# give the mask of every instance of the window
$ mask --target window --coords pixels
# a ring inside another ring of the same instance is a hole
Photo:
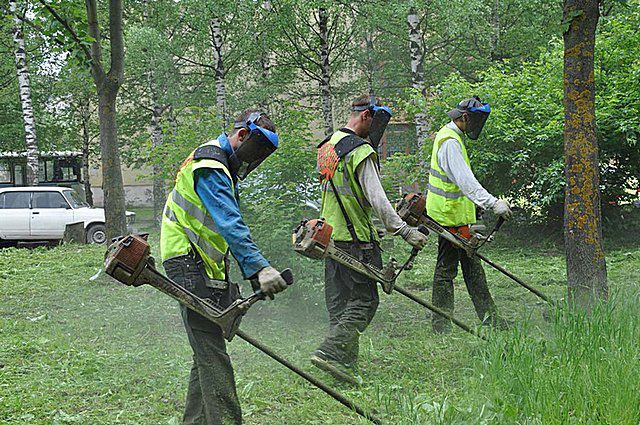
[[[15,182],[14,182],[16,186],[22,186],[24,183],[24,174],[23,176],[24,171],[24,167],[21,165],[16,164],[14,168]]]
[[[34,192],[33,197],[32,204],[34,209],[39,208],[70,208],[67,202],[64,198],[61,193],[57,192]]]
[[[6,192],[1,194],[0,195],[0,209],[14,209],[29,208],[29,201],[31,192]]]
[[[75,208],[88,207],[89,205],[82,199],[78,193],[73,190],[65,190],[64,193],[67,199],[74,209]]]
[[[57,182],[62,181],[68,182],[69,181],[81,181],[80,176],[80,163],[79,159],[75,158],[63,158],[54,160],[53,168],[53,181]]]
[[[6,160],[0,160],[0,183],[10,183],[12,182],[10,165],[8,161]]]

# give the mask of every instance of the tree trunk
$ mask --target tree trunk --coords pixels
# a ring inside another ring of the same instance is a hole
[[[35,121],[32,104],[29,73],[26,58],[26,49],[23,31],[23,22],[19,15],[17,8],[16,0],[9,0],[10,11],[13,15],[14,21],[14,26],[13,37],[15,44],[15,59],[20,98],[22,107],[25,135],[26,156],[27,162],[26,167],[27,185],[32,186],[38,186],[39,159],[36,135]]]
[[[118,92],[124,78],[124,44],[122,24],[122,0],[109,0],[109,7],[110,67],[109,73],[105,73],[102,63],[102,38],[98,22],[98,12],[96,0],[86,0],[89,34],[95,41],[91,43],[90,53],[91,59],[91,73],[97,89],[98,97],[98,109],[103,182],[103,187],[107,240],[126,233],[125,202],[125,196],[119,152],[116,112],[116,101]]]
[[[265,38],[262,34],[256,32],[255,37],[255,42],[261,44],[262,50],[260,57],[261,78],[262,84],[269,84],[268,78],[269,79],[271,64],[271,57],[270,59],[271,52],[267,45]],[[261,109],[269,115],[271,115],[271,104],[270,95],[262,97],[260,104]],[[269,14],[272,10],[272,6],[270,1],[262,1],[261,8]]]
[[[600,205],[598,148],[596,134],[595,110],[594,51],[596,29],[599,17],[598,0],[564,0],[564,22],[570,25],[564,35],[564,94],[565,116],[564,140],[566,185],[564,226],[569,300],[590,309],[595,300],[608,298],[606,265],[602,242],[601,214]]]
[[[498,50],[500,42],[500,24],[500,10],[501,6],[500,4],[500,0],[495,0],[494,5],[492,9],[491,21],[490,48],[490,57],[491,61],[496,61],[500,60],[500,56],[498,54]]]
[[[227,128],[228,122],[226,99],[225,76],[223,60],[223,41],[220,18],[215,17],[211,20],[210,27],[210,32],[213,55],[213,63],[215,71],[216,99],[216,105],[219,118],[223,130]]]
[[[98,112],[99,116],[100,142],[102,162],[103,188],[107,236],[108,240],[126,233],[125,203],[125,197],[118,141],[116,102],[119,85],[111,84],[105,84],[102,89],[98,88],[99,105]]]
[[[367,56],[367,87],[369,96],[375,95],[374,91],[373,82],[375,79],[375,69],[374,56],[373,33],[373,29],[371,29],[365,33],[365,40]]]
[[[426,90],[424,78],[424,59],[425,51],[423,37],[420,28],[420,21],[416,9],[411,7],[408,14],[407,19],[409,29],[411,76],[412,74],[412,87],[424,97],[426,97]],[[417,150],[419,157],[420,168],[425,169],[424,153],[424,147],[429,135],[429,122],[425,113],[420,112],[415,114],[414,119],[416,134]]]
[[[153,216],[155,224],[160,225],[166,196],[166,185],[163,177],[162,168],[159,162],[154,160],[153,165]],[[152,143],[152,152],[158,153],[160,148],[164,143],[164,133],[160,123],[163,112],[163,108],[158,105],[156,99],[153,99],[154,104],[152,110],[153,110],[150,128],[151,139]]]
[[[85,198],[87,203],[91,206],[93,206],[93,198],[91,189],[89,169],[90,161],[90,155],[89,151],[90,145],[89,122],[90,118],[90,107],[89,100],[81,106],[82,132],[82,141],[83,139],[82,151],[83,169]]]
[[[106,74],[103,66],[102,43],[103,39],[98,22],[98,8],[96,0],[85,0],[85,6],[87,13],[88,34],[93,39],[89,48],[73,29],[70,23],[61,16],[44,0],[39,1],[65,29],[76,43],[78,48],[84,53],[90,65],[91,74],[97,89],[98,97],[98,109],[102,166],[104,200],[107,238],[110,239],[125,233],[126,229],[125,206],[125,199],[119,151],[116,114],[116,101],[118,92],[124,77],[124,43],[122,9],[122,0],[109,0],[109,18],[110,70]]]
[[[320,91],[325,129],[325,137],[330,135],[334,132],[332,109],[332,99],[330,81],[330,66],[328,40],[328,11],[324,8],[319,8],[319,26],[320,48],[321,74]]]

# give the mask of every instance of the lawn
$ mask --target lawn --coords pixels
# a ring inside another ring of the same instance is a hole
[[[640,247],[608,248],[607,257],[612,301],[587,318],[565,310],[552,310],[530,293],[486,267],[492,292],[503,315],[517,324],[511,331],[491,334],[488,343],[458,330],[445,337],[432,333],[427,311],[397,294],[383,295],[378,315],[361,340],[361,371],[365,383],[354,389],[337,383],[308,364],[308,357],[322,338],[327,324],[320,281],[321,262],[302,263],[311,272],[298,275],[297,284],[273,302],[258,303],[248,314],[241,327],[298,365],[334,385],[389,424],[456,423],[612,423],[635,424],[640,423],[640,347]],[[103,247],[71,245],[49,248],[0,250],[0,423],[180,424],[191,357],[175,301],[150,287],[132,288],[121,285],[99,272],[104,252]],[[238,338],[229,344],[246,424],[354,424],[366,422]],[[484,253],[558,300],[565,295],[564,258],[553,244],[514,249],[503,244],[486,248]],[[430,246],[419,257],[424,260],[397,282],[428,299],[436,247]],[[456,315],[469,323],[476,323],[472,307],[460,278],[456,287]],[[406,254],[404,248],[391,248],[399,258]],[[157,249],[157,234],[150,239]]]

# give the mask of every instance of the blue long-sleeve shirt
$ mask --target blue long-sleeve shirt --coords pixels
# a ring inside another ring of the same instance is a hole
[[[239,265],[245,279],[253,276],[265,267],[270,265],[252,239],[248,228],[244,222],[239,207],[238,202],[234,195],[232,182],[222,170],[205,168],[196,170],[195,177],[195,188],[198,195],[217,226],[218,232],[228,244],[231,252]],[[230,154],[234,152],[225,134],[217,138],[223,150]]]

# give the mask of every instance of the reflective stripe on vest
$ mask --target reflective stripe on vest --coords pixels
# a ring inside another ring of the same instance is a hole
[[[200,222],[206,227],[212,231],[217,233],[217,228],[215,223],[211,217],[207,212],[203,211],[185,198],[174,188],[171,194],[172,201],[195,219]]]
[[[163,215],[161,233],[161,252],[163,261],[178,256],[189,254],[193,249],[197,250],[204,263],[205,269],[210,278],[217,279],[225,279],[224,258],[229,246],[218,232],[214,220],[209,214],[195,190],[194,171],[201,168],[210,168],[222,170],[231,179],[230,173],[222,163],[216,160],[208,159],[193,160],[193,152],[188,159],[184,162],[177,174],[175,186],[167,199]],[[219,142],[215,140],[205,144],[213,144],[220,147]]]
[[[201,249],[211,258],[216,262],[223,261],[225,254],[221,252],[205,240],[196,235],[190,228],[182,226],[182,228],[190,241],[192,243]],[[174,189],[170,195],[173,200],[178,206],[182,207],[181,203],[176,201],[176,199],[181,199],[181,202],[185,202],[192,206],[194,205],[184,198]],[[164,215],[171,221],[180,224],[174,212],[168,206],[165,206]],[[215,232],[216,228],[212,218],[207,215],[204,220],[200,220],[206,227]],[[204,223],[208,221],[214,226],[210,227]],[[183,207],[187,213],[191,213]],[[197,207],[196,210],[202,213]]]
[[[372,210],[356,178],[355,170],[361,162],[373,155],[375,160],[375,152],[369,143],[357,147],[342,158],[339,163],[333,178],[333,182],[352,223],[358,239],[362,242],[370,242],[379,238],[372,220]],[[332,238],[337,241],[351,241],[352,239],[346,224],[344,217],[331,187],[328,183],[323,183],[322,188],[322,203],[320,215],[333,227]],[[328,142],[334,145],[350,134],[340,131],[336,131]]]
[[[438,152],[443,142],[450,139],[454,139],[459,142],[465,162],[470,166],[470,162],[467,153],[466,148],[460,135],[452,129],[445,126],[436,134],[434,142],[431,159],[427,199],[427,211],[430,216],[444,226],[457,226],[475,223],[475,206],[471,200],[465,196],[459,187],[449,179],[440,166],[438,162]]]

